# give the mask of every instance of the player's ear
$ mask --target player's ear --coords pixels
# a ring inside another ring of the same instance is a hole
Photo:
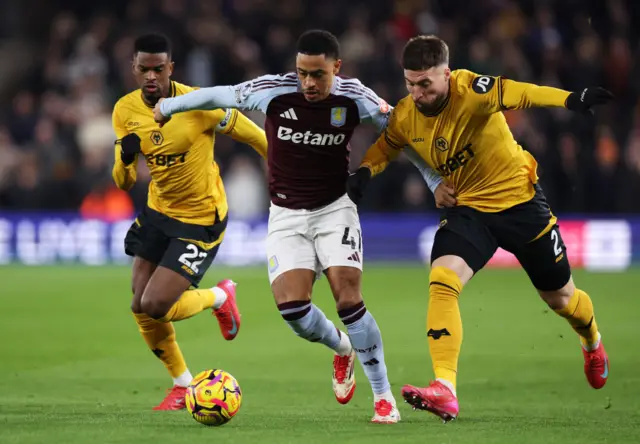
[[[334,67],[333,71],[334,75],[337,75],[339,72],[342,64],[342,60],[340,59],[339,59],[334,62]]]
[[[446,66],[444,70],[445,80],[449,80],[451,76],[451,70],[449,66]]]
[[[169,65],[169,71],[168,73],[170,77],[173,73],[175,62],[171,61]]]

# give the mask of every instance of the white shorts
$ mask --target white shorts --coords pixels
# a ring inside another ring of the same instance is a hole
[[[293,269],[308,269],[315,272],[318,278],[326,268],[337,266],[347,266],[362,269],[362,233],[356,206],[346,194],[330,204],[315,210],[296,210],[280,207],[271,203],[266,247],[269,277],[271,284],[280,274]]]

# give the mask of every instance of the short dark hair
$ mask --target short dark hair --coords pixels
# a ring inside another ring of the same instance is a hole
[[[420,35],[409,40],[405,46],[402,53],[402,65],[404,69],[416,71],[428,70],[432,67],[449,63],[449,49],[446,43],[438,37],[433,35]]]
[[[166,53],[170,58],[171,54],[171,43],[168,37],[163,34],[155,33],[151,33],[149,34],[141,35],[135,40],[134,47],[134,54],[140,52],[151,53],[149,54]]]
[[[331,58],[337,60],[340,58],[340,45],[338,40],[335,35],[325,30],[308,30],[299,37],[297,44],[297,52],[308,55],[325,55],[326,58]]]

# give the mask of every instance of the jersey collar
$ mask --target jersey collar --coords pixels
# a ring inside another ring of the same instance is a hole
[[[439,115],[447,106],[450,100],[451,94],[451,84],[447,95],[445,100],[437,110],[433,112],[428,114],[424,114],[425,116],[430,117],[434,117]]]

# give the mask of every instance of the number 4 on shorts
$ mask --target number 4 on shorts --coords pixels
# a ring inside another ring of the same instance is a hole
[[[350,236],[350,229],[349,227],[345,227],[344,233],[342,239],[342,244],[345,245],[350,245],[352,249],[356,250],[356,241],[354,237],[355,236]],[[359,251],[362,251],[362,241],[361,232],[358,228],[357,230],[358,236],[358,244],[357,246]]]

